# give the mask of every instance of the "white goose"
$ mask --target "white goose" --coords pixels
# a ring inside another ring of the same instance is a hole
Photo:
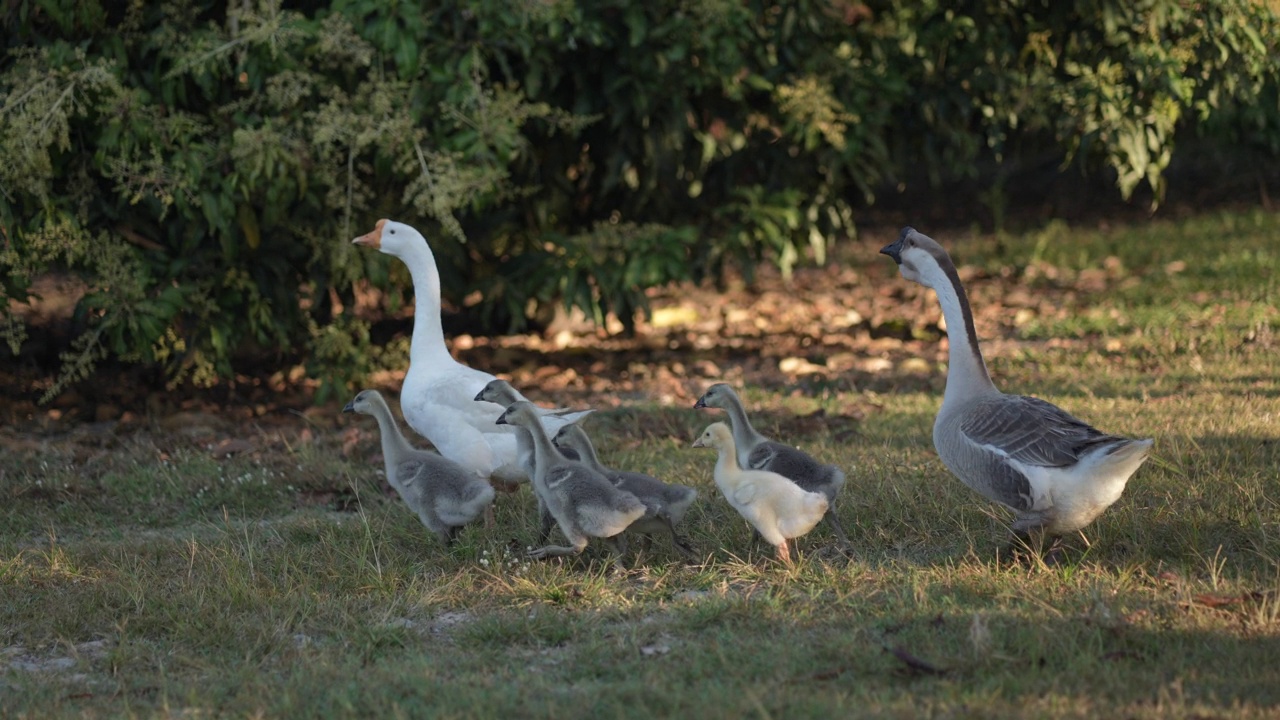
[[[514,427],[494,424],[505,408],[492,402],[476,402],[475,398],[496,376],[459,363],[451,355],[445,344],[440,315],[440,277],[434,256],[424,237],[410,225],[383,219],[377,222],[374,230],[357,238],[352,242],[399,258],[409,270],[413,281],[416,306],[409,367],[402,387],[400,400],[403,414],[408,424],[431,442],[442,455],[486,478],[506,484],[529,481],[528,475],[519,461]],[[580,417],[574,413],[558,415],[552,410],[538,409],[545,426],[553,435],[564,424]]]
[[[903,277],[935,290],[951,339],[949,346],[949,368],[943,401],[933,429],[934,446],[946,467],[971,489],[1014,510],[1016,518],[1011,529],[1023,535],[1044,533],[1054,538],[1082,529],[1119,498],[1129,478],[1146,459],[1154,442],[1105,434],[1046,401],[1031,397],[1002,394],[992,383],[981,354],[969,303],[952,260],[937,242],[907,226],[896,241],[879,251],[896,261]]]

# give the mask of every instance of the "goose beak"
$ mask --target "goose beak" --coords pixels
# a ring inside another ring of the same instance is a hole
[[[704,409],[708,407],[705,400],[706,400],[705,395],[698,399],[693,407],[696,409]]]
[[[902,229],[898,238],[895,242],[885,246],[879,252],[892,258],[897,264],[902,265],[901,253],[904,240],[909,236],[916,232],[913,227],[907,226]]]
[[[484,390],[482,389],[481,391],[477,393],[473,400],[478,402],[483,400]]]
[[[389,221],[384,218],[377,222],[374,230],[353,240],[353,244],[365,246],[374,249],[381,249],[381,238],[384,226]]]
[[[704,443],[702,438],[700,436],[692,445],[693,448],[701,448],[708,447]]]
[[[507,419],[507,414],[504,412],[495,422],[495,424],[500,425],[507,425],[511,424]]]
[[[349,402],[343,407],[342,412],[345,413],[350,413],[355,412],[354,400]]]

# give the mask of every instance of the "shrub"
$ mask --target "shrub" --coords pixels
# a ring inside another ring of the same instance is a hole
[[[834,237],[852,232],[855,208],[872,203],[883,188],[924,178],[933,184],[992,174],[989,202],[999,213],[1003,182],[1024,162],[1053,158],[1112,168],[1124,197],[1146,182],[1158,202],[1177,136],[1189,130],[1212,142],[1250,145],[1269,158],[1280,153],[1277,17],[1266,6],[1241,0],[1186,4],[1170,0],[864,3],[853,0],[800,0],[782,5],[724,0],[576,3],[560,0],[385,3],[374,0],[117,3],[17,0],[3,8],[8,53],[0,70],[0,302],[23,301],[35,275],[54,270],[76,273],[91,287],[77,309],[80,329],[52,395],[107,356],[157,366],[175,383],[229,376],[241,358],[303,354],[330,391],[378,363],[365,322],[351,315],[353,285],[364,281],[399,292],[408,276],[384,256],[353,251],[348,240],[385,215],[413,222],[433,238],[447,298],[482,297],[470,318],[478,331],[520,328],[530,308],[564,302],[631,323],[649,286],[717,274],[724,266],[821,260]],[[5,309],[3,331],[16,351],[24,330]]]

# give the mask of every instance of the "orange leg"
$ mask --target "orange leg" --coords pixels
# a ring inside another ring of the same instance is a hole
[[[787,541],[784,539],[777,547],[777,553],[778,559],[788,566],[792,565]]]

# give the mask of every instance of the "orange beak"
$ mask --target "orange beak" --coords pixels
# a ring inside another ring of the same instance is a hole
[[[384,218],[379,220],[376,224],[374,230],[353,240],[354,244],[365,246],[374,249],[380,249],[383,229],[388,220]]]

